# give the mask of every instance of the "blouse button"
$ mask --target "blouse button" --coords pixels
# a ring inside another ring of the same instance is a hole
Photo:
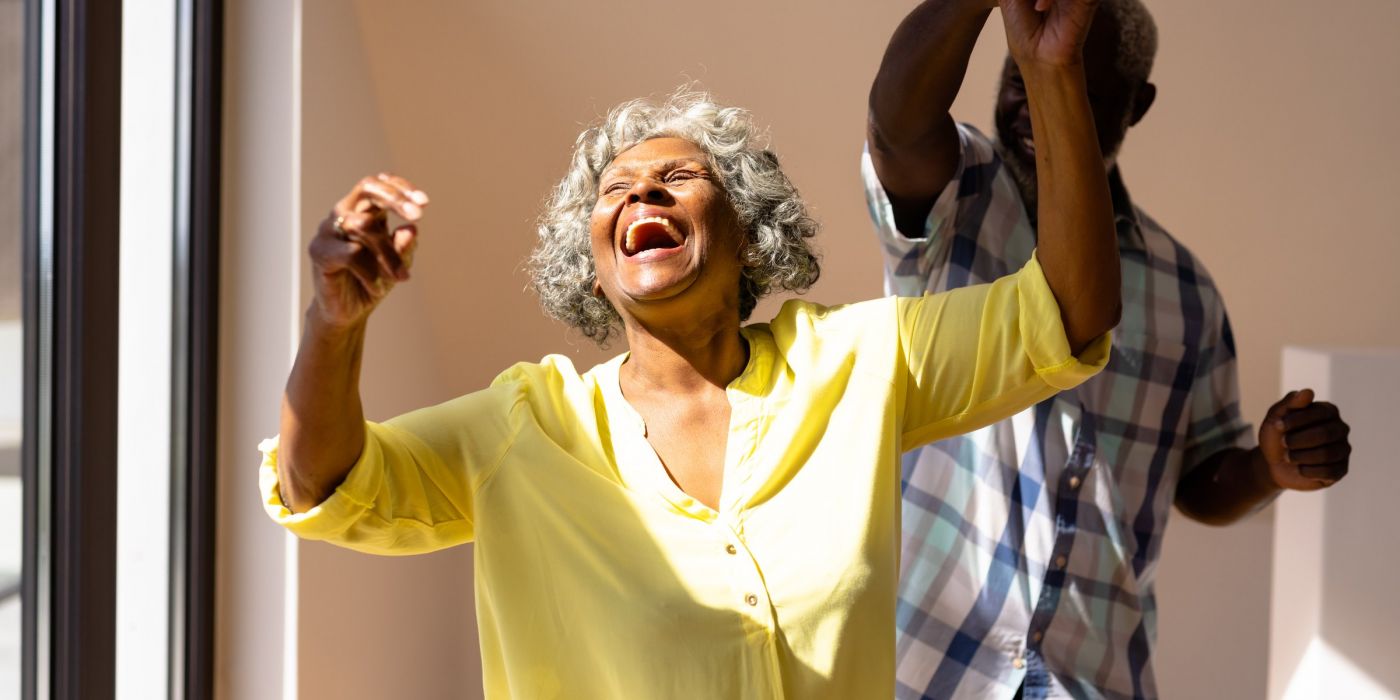
[[[725,551],[729,554],[734,556],[737,552],[737,548],[732,544],[726,544]]]
[[[758,602],[757,596],[753,594],[748,594],[745,598],[745,602],[750,606],[756,606]]]
[[[1081,482],[1080,478],[1077,476],[1071,476],[1069,480],[1068,484],[1071,489],[1077,489]]]
[[[1055,564],[1056,568],[1063,569],[1067,564],[1067,557],[1063,555],[1059,555],[1055,560]]]

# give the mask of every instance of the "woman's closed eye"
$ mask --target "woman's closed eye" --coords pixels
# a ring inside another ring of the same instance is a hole
[[[703,174],[692,170],[676,170],[667,174],[666,178],[666,182],[670,183],[675,182],[681,182],[703,177]]]

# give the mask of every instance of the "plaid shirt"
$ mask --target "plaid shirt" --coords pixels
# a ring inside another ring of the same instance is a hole
[[[1024,683],[1024,698],[1059,697],[1151,698],[1158,696],[1151,664],[1156,637],[1155,570],[1177,483],[1185,472],[1222,448],[1252,445],[1253,432],[1240,416],[1233,338],[1220,296],[1196,257],[1130,202],[1115,169],[1110,178],[1122,263],[1123,313],[1107,369],[1089,382],[999,424],[905,455],[902,566],[897,618],[897,698],[1011,698]],[[959,125],[963,156],[954,177],[935,203],[922,238],[910,239],[897,232],[891,207],[866,151],[862,167],[869,206],[884,251],[887,292],[914,296],[989,281],[1019,269],[1037,244],[1034,224],[992,141],[970,126]]]

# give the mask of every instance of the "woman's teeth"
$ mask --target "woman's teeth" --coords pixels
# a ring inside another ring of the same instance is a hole
[[[627,252],[632,253],[637,252],[638,240],[638,231],[642,226],[654,224],[659,225],[671,238],[678,246],[684,244],[684,239],[669,219],[658,216],[650,216],[637,219],[630,224],[625,235],[624,246]]]

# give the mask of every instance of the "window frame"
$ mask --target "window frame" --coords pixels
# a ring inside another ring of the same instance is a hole
[[[120,0],[24,0],[24,68],[21,263],[23,350],[21,649],[21,697],[27,699],[113,697],[116,674],[117,359],[119,308],[122,7]],[[177,7],[176,76],[174,253],[169,267],[172,290],[170,587],[169,697],[202,698],[213,695],[217,436],[219,242],[224,10],[222,0],[172,0]]]
[[[111,230],[118,220],[120,184],[121,2],[114,0],[27,0],[25,4],[25,148],[22,246],[22,318],[25,349],[21,465],[24,488],[21,641],[21,694],[26,698],[110,696],[115,679],[116,369],[117,309],[119,237]]]

